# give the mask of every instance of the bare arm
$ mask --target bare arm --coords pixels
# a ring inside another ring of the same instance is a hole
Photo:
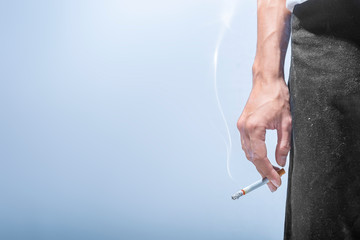
[[[268,159],[265,140],[266,129],[277,129],[278,141],[275,154],[277,163],[281,166],[286,165],[286,157],[290,149],[291,119],[288,88],[284,79],[284,62],[290,34],[290,19],[291,13],[285,8],[285,0],[257,0],[258,7],[257,40],[256,54],[253,66],[253,87],[245,107],[238,121],[238,128],[240,132],[242,148],[244,151],[248,160],[252,162],[262,177],[267,177],[270,181],[268,185],[271,191],[275,191],[281,184],[281,179]]]

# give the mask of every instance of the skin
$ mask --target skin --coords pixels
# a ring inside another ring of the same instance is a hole
[[[265,141],[266,129],[276,129],[278,138],[275,155],[276,161],[280,166],[285,166],[286,162],[286,158],[290,149],[291,126],[291,117],[289,99],[289,91],[284,78],[284,62],[290,34],[290,11],[286,9],[286,0],[257,0],[257,43],[256,54],[253,66],[253,86],[249,98],[237,123],[237,126],[240,132],[242,148],[246,155],[247,159],[253,163],[262,177],[266,177],[270,180],[268,184],[269,189],[274,193],[281,184],[281,179],[276,170],[278,167],[272,165],[268,158]]]

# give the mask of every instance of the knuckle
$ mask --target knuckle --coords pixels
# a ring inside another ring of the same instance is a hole
[[[284,147],[280,147],[279,152],[280,155],[287,155],[290,150],[290,146],[286,146]]]
[[[241,133],[241,131],[244,127],[244,121],[241,119],[240,118],[237,122],[237,128]]]
[[[247,159],[247,160],[251,161],[251,158],[249,153],[245,147],[242,147],[243,150]]]
[[[246,148],[245,144],[242,143],[241,146],[242,149],[245,154],[246,157],[249,161],[250,159],[250,155],[247,148]]]
[[[241,144],[242,150],[246,152],[246,148],[245,148],[244,144]]]
[[[288,144],[284,145],[282,145],[279,150],[281,151],[279,152],[286,153],[290,150],[290,145]]]
[[[254,131],[257,127],[257,123],[253,118],[249,118],[246,123],[245,126],[245,128],[249,131]]]
[[[262,159],[258,157],[254,157],[252,160],[252,161],[256,166],[260,166],[262,163]]]
[[[289,116],[285,118],[284,123],[284,124],[286,127],[287,128],[292,126],[292,120],[291,116]]]

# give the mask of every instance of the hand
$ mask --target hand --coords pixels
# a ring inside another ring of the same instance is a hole
[[[237,126],[240,132],[242,148],[246,155],[247,159],[251,161],[256,167],[261,176],[269,179],[268,187],[274,193],[281,184],[281,179],[279,175],[276,171],[277,167],[273,166],[268,159],[265,141],[266,129],[276,129],[278,139],[276,149],[276,162],[281,166],[285,166],[286,162],[286,158],[290,148],[291,126],[291,117],[289,99],[289,92],[285,82],[282,78],[274,81],[255,81],[253,87],[245,107],[238,121]]]

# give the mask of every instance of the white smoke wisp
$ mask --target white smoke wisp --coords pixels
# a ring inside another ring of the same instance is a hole
[[[230,169],[230,162],[232,147],[232,142],[230,132],[226,118],[223,111],[218,92],[217,76],[219,51],[223,38],[227,30],[231,28],[231,21],[235,12],[237,4],[237,0],[228,0],[224,9],[221,16],[222,25],[219,34],[214,53],[214,62],[213,60],[214,68],[214,87],[217,104],[220,113],[224,124],[226,129],[227,141],[225,141],[227,156],[226,164],[227,168],[227,172],[230,178],[233,179]]]

